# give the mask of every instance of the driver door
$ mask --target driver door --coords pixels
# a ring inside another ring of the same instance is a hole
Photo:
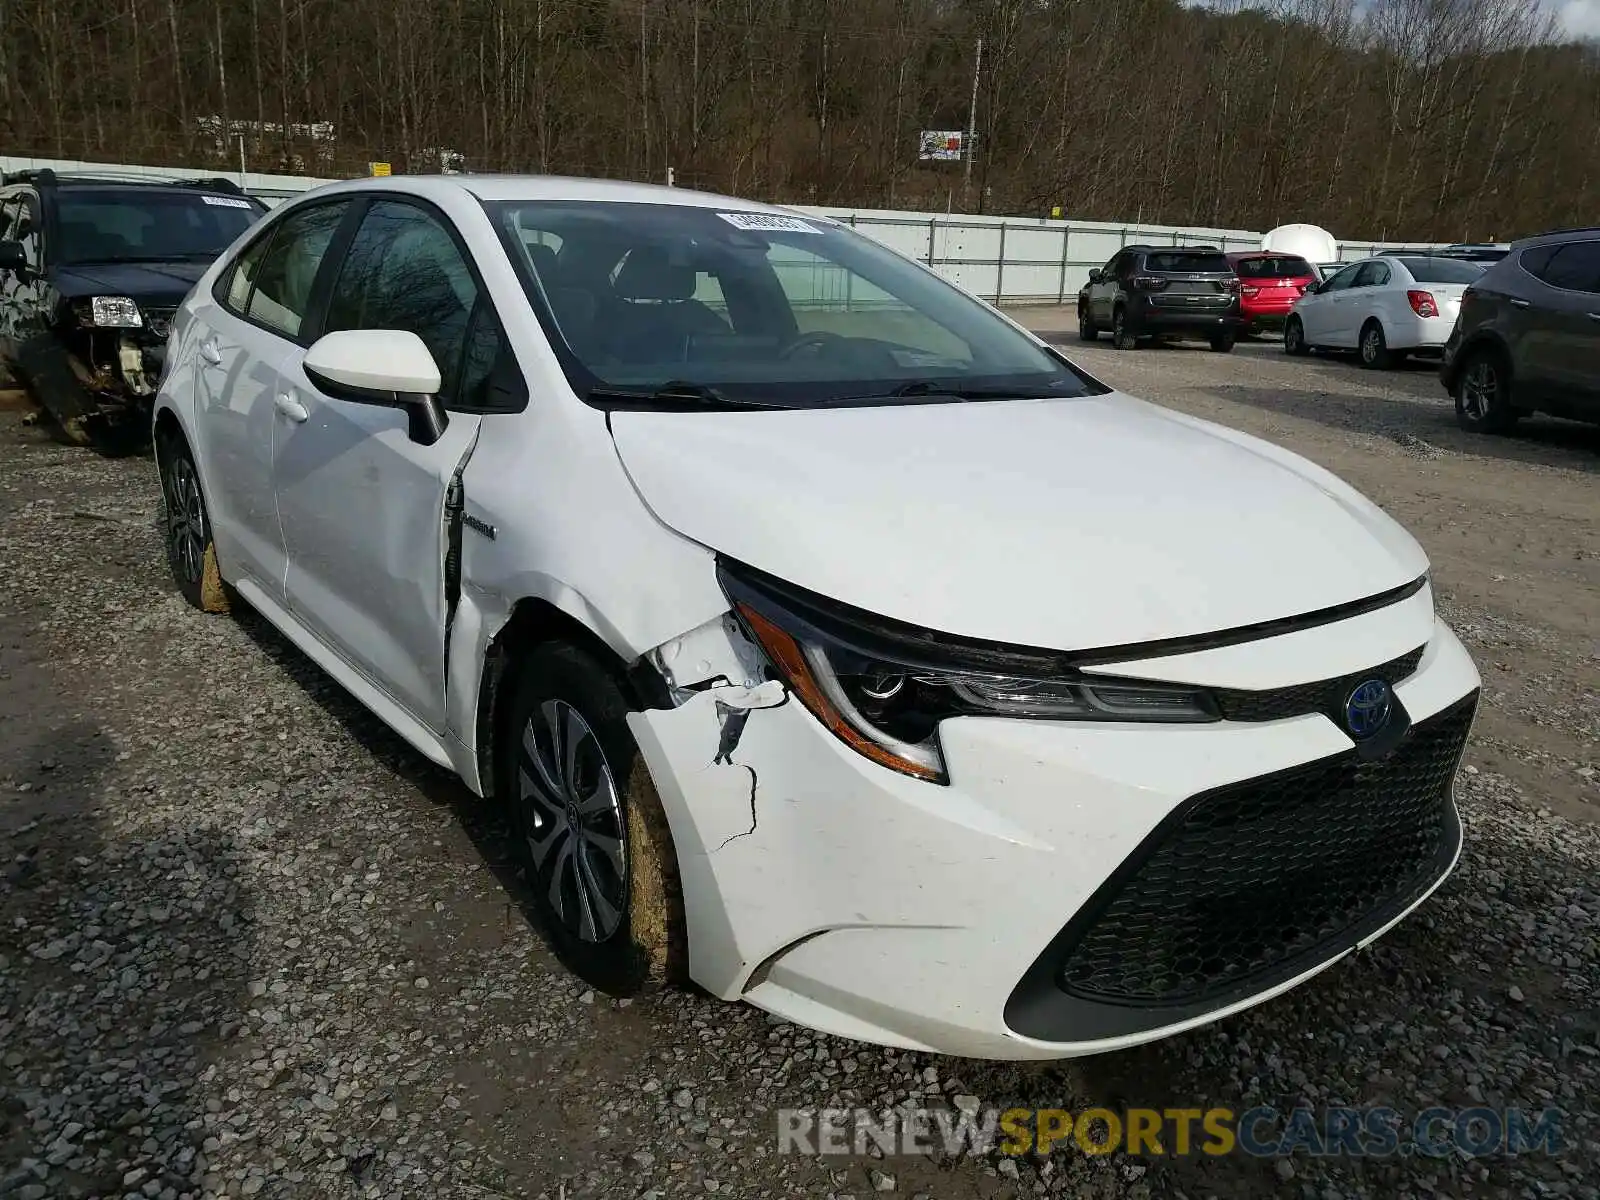
[[[1102,270],[1102,275],[1099,281],[1091,285],[1091,307],[1096,323],[1102,327],[1108,328],[1111,322],[1118,285],[1118,272],[1124,260],[1124,255],[1120,252],[1110,260]]]
[[[1307,343],[1313,345],[1330,346],[1335,344],[1339,301],[1346,295],[1362,265],[1358,263],[1343,268],[1328,279],[1317,292],[1302,299],[1295,310],[1301,319]]]
[[[439,368],[448,420],[442,438],[428,446],[411,440],[406,413],[398,409],[337,399],[322,393],[304,372],[305,348],[289,353],[278,379],[280,408],[292,414],[275,443],[273,476],[288,558],[285,593],[290,611],[341,657],[428,729],[442,732],[445,712],[445,638],[448,610],[444,572],[447,491],[476,444],[481,417],[454,404],[466,378],[486,375],[500,346],[500,333],[481,286],[444,216],[417,203],[384,197],[365,211],[333,284],[320,334],[349,329],[400,329],[421,336]]]

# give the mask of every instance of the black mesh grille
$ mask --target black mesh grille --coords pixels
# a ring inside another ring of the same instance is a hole
[[[1354,750],[1314,764],[1197,796],[1156,831],[1136,858],[1102,887],[1075,923],[1086,922],[1079,936],[1070,929],[1057,979],[1068,993],[1087,999],[1124,1004],[1167,1005],[1204,1001],[1330,942],[1383,906],[1425,888],[1444,867],[1441,857],[1453,851],[1450,785],[1469,730],[1477,694],[1415,727],[1387,757],[1369,761]]]
[[[1214,689],[1213,694],[1222,717],[1228,720],[1246,722],[1261,722],[1315,713],[1325,713],[1339,723],[1346,699],[1353,688],[1361,682],[1377,677],[1393,685],[1415,673],[1426,647],[1419,648],[1380,666],[1334,679],[1261,691]]]

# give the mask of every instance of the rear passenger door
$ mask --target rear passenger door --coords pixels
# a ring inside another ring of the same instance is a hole
[[[503,347],[499,323],[472,266],[445,216],[419,201],[383,196],[367,207],[334,277],[318,335],[348,329],[406,330],[417,334],[430,350],[442,376],[440,399],[450,414],[442,438],[426,447],[411,439],[407,414],[399,409],[338,399],[320,392],[304,371],[304,351],[297,347],[284,360],[277,388],[298,410],[277,439],[272,471],[288,556],[286,596],[291,613],[335,653],[430,731],[444,730],[444,645],[449,606],[444,569],[446,492],[476,443],[483,405],[473,403]]]
[[[196,309],[190,336],[195,347],[195,435],[218,554],[226,578],[252,580],[274,600],[282,599],[287,559],[271,475],[274,440],[285,432],[285,419],[277,403],[279,367],[287,353],[308,345],[306,324],[316,278],[350,202],[342,200],[298,207],[270,225],[242,252]]]
[[[1524,372],[1531,386],[1543,385],[1550,395],[1588,414],[1600,413],[1600,239],[1562,244],[1545,262],[1535,263],[1531,273],[1546,285],[1544,301],[1531,316]]]

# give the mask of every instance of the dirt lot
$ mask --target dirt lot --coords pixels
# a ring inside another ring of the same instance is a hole
[[[1344,475],[1416,532],[1432,556],[1440,604],[1482,666],[1486,700],[1459,791],[1469,839],[1461,868],[1434,900],[1375,947],[1288,996],[1206,1030],[1126,1054],[1028,1069],[896,1053],[824,1038],[685,991],[624,1005],[591,994],[557,967],[526,920],[495,817],[384,730],[252,614],[206,618],[184,607],[168,584],[155,525],[159,496],[150,460],[107,461],[53,445],[0,403],[0,1154],[0,1196],[584,1197],[921,1195],[954,1200],[1023,1196],[1597,1195],[1596,1094],[1600,1094],[1600,828],[1600,432],[1540,419],[1513,441],[1459,435],[1430,369],[1371,375],[1343,362],[1289,362],[1275,346],[1119,352],[1067,343],[1087,368],[1125,390],[1277,440]],[[1004,1106],[1388,1104],[1409,1115],[1432,1104],[1561,1108],[1564,1152],[1511,1159],[1112,1158],[823,1160],[775,1154],[776,1108],[957,1098]],[[1039,329],[1069,329],[1069,316],[1029,313]]]

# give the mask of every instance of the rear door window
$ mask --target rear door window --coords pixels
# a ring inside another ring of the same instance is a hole
[[[253,245],[235,267],[227,295],[227,306],[256,324],[297,341],[310,306],[313,284],[334,235],[347,210],[349,201],[312,205],[286,215],[257,262]]]
[[[1381,286],[1387,284],[1391,277],[1391,270],[1387,264],[1375,261],[1371,261],[1362,265],[1351,285],[1356,288],[1376,286]]]
[[[1579,241],[1560,246],[1544,265],[1542,270],[1533,270],[1535,275],[1551,286],[1565,290],[1585,292],[1600,292],[1600,241]],[[1524,255],[1524,266],[1529,265]]]

